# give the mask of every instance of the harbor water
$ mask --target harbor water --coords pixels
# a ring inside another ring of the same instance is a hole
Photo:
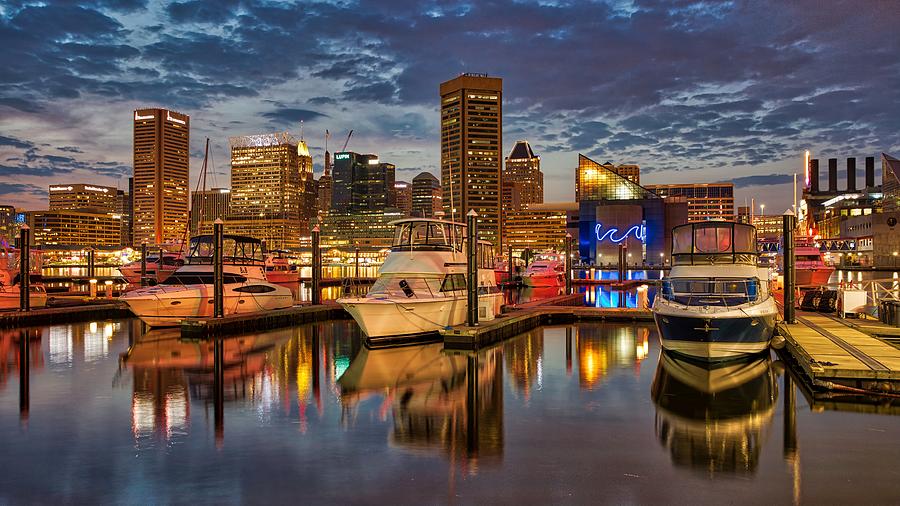
[[[3,331],[0,343],[0,504],[312,503],[439,504],[531,503],[756,504],[822,503],[893,504],[900,502],[897,461],[900,454],[900,417],[847,411],[838,404],[810,404],[774,355],[719,369],[709,369],[660,353],[655,327],[643,324],[593,324],[540,328],[476,353],[446,353],[441,343],[369,350],[352,320],[328,322],[224,339],[219,355],[210,341],[183,341],[172,331],[144,332],[135,319]],[[874,413],[898,411],[896,403],[886,400],[860,408]],[[21,398],[20,368],[28,365],[27,402]],[[216,355],[221,365],[222,390],[216,389]],[[20,340],[27,339],[28,357],[23,365]]]

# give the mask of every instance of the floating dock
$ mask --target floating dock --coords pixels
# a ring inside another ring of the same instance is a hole
[[[132,315],[125,305],[117,302],[102,302],[58,307],[37,308],[26,312],[22,311],[12,311],[0,313],[0,328],[17,328],[44,325],[79,322],[91,320],[99,320],[125,318]]]
[[[181,321],[181,337],[186,338],[196,339],[243,333],[249,333],[295,325],[330,320],[345,319],[351,317],[341,306],[335,303],[329,303],[320,305],[299,305],[288,308],[266,311],[262,313],[229,315],[222,318],[192,318]]]
[[[900,377],[900,349],[862,330],[873,325],[864,322],[855,324],[835,317],[817,313],[797,312],[795,324],[780,323],[779,332],[785,339],[785,350],[806,380],[815,388],[831,390],[843,387],[882,391],[900,391]]]

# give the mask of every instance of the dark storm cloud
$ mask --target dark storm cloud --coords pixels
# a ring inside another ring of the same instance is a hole
[[[735,188],[743,188],[753,186],[757,186],[774,185],[791,183],[793,180],[793,175],[777,174],[770,174],[766,175],[761,175],[745,176],[723,181],[721,182],[729,182],[734,184]]]
[[[276,110],[263,113],[262,116],[279,124],[295,124],[301,121],[308,121],[329,116],[315,111],[296,108],[281,108]]]
[[[9,146],[17,148],[26,149],[33,148],[34,144],[28,141],[25,141],[11,137],[4,136],[0,135],[0,146]]]
[[[48,191],[45,189],[32,184],[0,182],[0,197],[6,198],[20,196],[24,194],[36,197],[46,197]]]

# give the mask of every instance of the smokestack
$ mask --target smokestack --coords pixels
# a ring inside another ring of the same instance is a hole
[[[832,193],[837,193],[837,158],[828,158],[828,191]]]
[[[854,156],[853,158],[847,157],[847,192],[856,192],[856,159]]]
[[[810,193],[815,194],[819,193],[819,159],[810,159]]]
[[[874,157],[870,156],[865,158],[865,185],[868,189],[875,186],[874,165]]]

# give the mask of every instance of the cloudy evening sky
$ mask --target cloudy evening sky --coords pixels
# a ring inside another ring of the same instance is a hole
[[[131,169],[131,110],[144,106],[163,106],[191,115],[192,173],[197,176],[205,137],[211,137],[218,186],[228,186],[228,137],[287,129],[297,134],[301,120],[320,175],[325,129],[332,131],[332,152],[353,128],[349,150],[375,153],[398,166],[398,179],[409,180],[420,171],[439,172],[438,84],[462,72],[480,72],[504,78],[504,154],[520,138],[528,139],[543,159],[547,202],[574,199],[574,169],[579,151],[601,162],[640,163],[644,183],[735,181],[738,204],[752,195],[775,210],[789,205],[791,173],[802,171],[802,150],[809,149],[819,158],[856,156],[900,152],[900,6],[897,0],[697,2],[684,0],[530,1],[408,1],[266,2],[231,0],[167,3],[138,0],[107,0],[20,2],[0,1],[0,203],[43,209],[50,183],[100,183],[126,188]]]

